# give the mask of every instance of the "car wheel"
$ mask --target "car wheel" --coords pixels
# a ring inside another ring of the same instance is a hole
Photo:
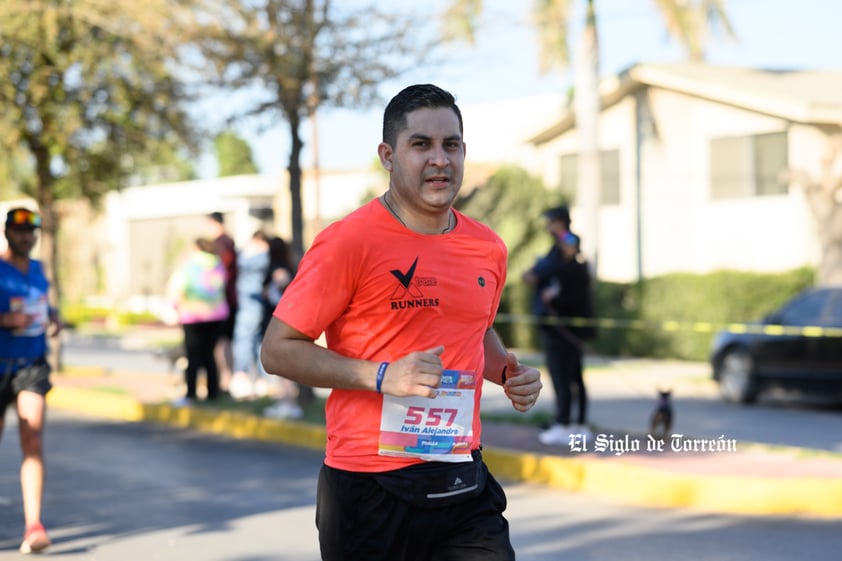
[[[756,400],[756,386],[753,371],[753,360],[748,350],[736,348],[726,352],[722,359],[719,380],[720,395],[725,401],[735,403],[750,403]]]

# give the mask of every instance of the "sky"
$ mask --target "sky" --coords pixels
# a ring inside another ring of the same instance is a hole
[[[557,95],[563,100],[572,78],[570,69],[541,75],[538,69],[539,52],[535,32],[530,21],[531,0],[484,0],[484,12],[474,46],[462,43],[449,45],[442,64],[383,85],[381,95],[386,100],[407,84],[430,81],[452,92],[461,107],[528,97]],[[712,64],[787,69],[842,69],[842,36],[839,32],[839,23],[842,19],[842,2],[835,0],[723,0],[738,40],[729,40],[720,35],[714,37],[709,46],[707,61]],[[605,76],[616,74],[636,63],[679,62],[685,59],[680,44],[668,38],[653,0],[596,0],[600,49],[600,75]],[[368,168],[376,156],[383,106],[365,110],[329,109],[318,115],[319,158],[322,169],[335,170]],[[286,168],[289,154],[288,125],[278,120],[271,128],[261,131],[243,128],[238,131],[250,144],[261,173],[280,176]],[[305,143],[301,164],[308,168],[312,161],[310,123],[305,123],[300,131]],[[214,177],[216,172],[215,158],[207,155],[199,163],[200,177]],[[571,33],[571,57],[575,57],[581,26],[574,23]],[[572,22],[583,21],[585,0],[577,0]],[[466,124],[465,139],[470,151],[470,131]],[[435,0],[432,4],[440,8],[447,0]]]

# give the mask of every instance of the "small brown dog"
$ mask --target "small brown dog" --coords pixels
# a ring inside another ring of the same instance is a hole
[[[650,434],[653,438],[660,439],[664,439],[670,436],[673,420],[673,409],[671,403],[671,390],[658,390],[659,397],[650,420]]]

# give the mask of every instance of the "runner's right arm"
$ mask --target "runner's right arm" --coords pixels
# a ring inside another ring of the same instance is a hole
[[[261,361],[267,373],[274,374],[312,387],[333,388],[376,391],[376,381],[380,362],[345,357],[316,344],[314,340],[273,316],[266,331],[261,348]],[[441,354],[445,347],[439,346],[434,348],[410,353],[387,366],[381,387],[382,393],[402,397],[414,395],[426,397],[435,397],[434,388],[439,387],[442,371]]]

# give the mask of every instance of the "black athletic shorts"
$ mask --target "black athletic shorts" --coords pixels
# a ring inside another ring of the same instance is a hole
[[[483,465],[484,484],[478,493],[454,504],[435,508],[426,508],[405,500],[378,482],[377,474],[343,471],[323,465],[319,476],[316,519],[322,557],[326,561],[514,561],[515,554],[510,541],[508,521],[502,516],[507,504],[504,491]]]
[[[38,359],[30,365],[23,367],[11,373],[7,373],[7,367],[0,362],[0,419],[4,416],[9,404],[15,402],[18,394],[25,390],[45,396],[52,387],[50,380],[51,368],[45,359]]]

